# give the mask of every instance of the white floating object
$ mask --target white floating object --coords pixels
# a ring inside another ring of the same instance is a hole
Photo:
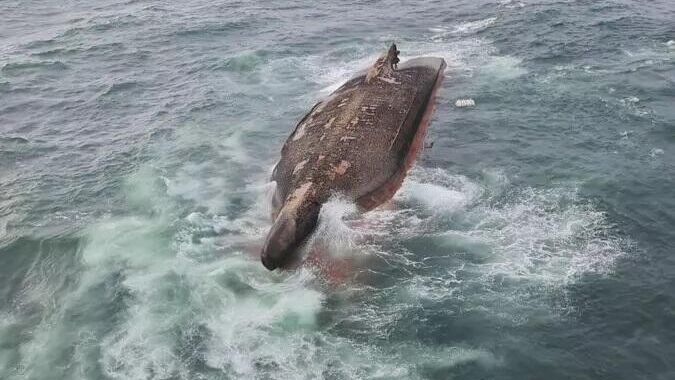
[[[653,148],[650,152],[650,156],[653,157],[657,157],[655,156],[662,155],[664,152],[664,150],[659,148]]]
[[[473,99],[469,98],[470,99],[459,99],[455,102],[455,106],[458,107],[471,107],[475,106],[475,102]]]

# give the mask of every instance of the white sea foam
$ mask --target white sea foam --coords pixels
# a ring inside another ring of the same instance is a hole
[[[476,72],[487,81],[514,79],[527,73],[526,69],[522,67],[522,60],[512,56],[498,56],[494,45],[482,39],[468,36],[462,33],[458,34],[464,37],[459,39],[452,37],[462,30],[476,30],[487,27],[496,21],[495,17],[463,24],[454,29],[440,28],[434,28],[434,31],[440,31],[427,39],[411,40],[400,39],[396,41],[401,51],[401,61],[417,57],[432,56],[444,58],[447,64],[447,71],[451,71],[453,75],[463,75],[474,76]],[[314,102],[317,97],[325,96],[335,90],[358,72],[367,69],[383,51],[385,46],[376,46],[358,47],[343,56],[335,55],[330,52],[324,54],[291,59],[292,63],[285,58],[285,64],[289,64],[306,73],[306,77],[320,86],[319,94],[307,94],[307,104]]]
[[[604,214],[587,205],[565,204],[577,198],[573,190],[548,190],[542,191],[531,189],[521,194],[517,202],[505,204],[505,207],[485,209],[482,221],[470,235],[488,241],[494,248],[494,261],[486,264],[489,269],[489,277],[497,274],[531,280],[554,286],[562,286],[576,279],[578,275],[589,272],[604,274],[609,272],[615,259],[623,254],[620,239],[607,239],[606,234],[609,227]]]
[[[342,60],[338,60],[334,57],[327,55],[310,56],[303,59],[301,64],[303,69],[309,73],[309,77],[321,85],[320,95],[325,96],[334,91],[345,82],[351,78],[358,72],[365,70],[383,53],[379,51],[364,51],[355,56],[350,56]]]
[[[494,24],[497,19],[496,17],[492,17],[483,19],[464,23],[460,24],[455,27],[455,31],[459,33],[464,33],[476,31],[484,29]]]
[[[435,41],[441,41],[453,34],[468,34],[483,30],[495,23],[497,19],[496,17],[490,17],[488,18],[466,22],[449,27],[442,26],[430,28],[428,30],[435,34],[431,36],[431,39]]]
[[[620,103],[630,112],[637,116],[645,116],[650,114],[649,109],[644,106],[640,104],[640,99],[634,96],[630,96],[620,100]]]
[[[463,209],[471,203],[476,197],[480,191],[479,189],[469,182],[461,183],[449,187],[441,184],[427,183],[423,183],[408,181],[400,194],[400,198],[421,203],[425,208],[435,212],[455,212]]]
[[[498,2],[500,6],[500,7],[511,8],[521,8],[525,7],[526,3],[520,1],[510,0],[499,0]]]
[[[614,234],[605,214],[589,204],[580,202],[574,187],[564,187],[549,189],[521,189],[504,198],[503,192],[508,183],[501,173],[487,172],[479,183],[460,176],[455,176],[441,170],[417,169],[395,199],[399,209],[394,211],[382,210],[368,218],[370,225],[376,224],[373,219],[380,219],[386,227],[396,231],[396,226],[407,223],[414,216],[417,220],[412,233],[393,232],[391,239],[419,239],[420,233],[436,253],[427,258],[423,252],[417,252],[418,257],[391,257],[387,260],[394,265],[402,265],[412,269],[433,262],[446,269],[431,276],[424,275],[410,277],[407,288],[412,297],[397,307],[401,308],[416,299],[428,302],[443,302],[451,299],[460,300],[463,308],[478,308],[498,318],[506,318],[515,323],[526,323],[528,311],[533,308],[547,310],[551,318],[559,312],[566,313],[574,308],[566,302],[565,288],[585,274],[606,275],[612,271],[613,263],[630,249],[631,242]],[[453,215],[460,223],[455,226],[442,222],[445,215]],[[552,310],[545,299],[553,297],[561,310]],[[433,212],[425,216],[413,210],[419,206]],[[377,243],[388,244],[387,240]]]
[[[418,202],[423,205],[431,211],[450,212],[457,211],[464,208],[480,197],[484,189],[472,181],[465,177],[460,175],[453,175],[439,168],[434,169],[416,168],[411,174],[408,180],[405,181],[400,192],[397,194],[396,199],[403,202],[408,201]]]
[[[664,152],[664,150],[659,148],[652,148],[650,151],[650,155],[653,159],[654,158],[658,156],[663,154]]]
[[[92,241],[83,256],[92,270],[90,279],[100,276],[99,272],[121,268],[125,274],[124,286],[134,295],[124,321],[104,338],[101,364],[106,375],[112,378],[144,378],[149,372],[161,377],[190,378],[190,372],[183,359],[177,356],[176,341],[169,332],[179,327],[182,335],[203,336],[197,326],[203,326],[208,332],[204,345],[204,364],[212,369],[235,376],[251,377],[263,373],[272,378],[286,378],[295,374],[320,377],[327,365],[339,357],[341,373],[397,374],[416,379],[415,364],[400,360],[408,355],[429,366],[453,366],[468,362],[476,362],[486,366],[499,365],[500,361],[489,352],[468,347],[452,347],[438,351],[425,348],[395,347],[388,354],[318,330],[316,324],[326,296],[316,285],[317,279],[312,270],[302,268],[292,273],[271,274],[245,254],[235,253],[218,259],[208,244],[194,244],[190,234],[178,235],[173,245],[177,252],[162,254],[163,248],[152,241],[168,220],[131,218],[106,222],[90,234]],[[324,206],[316,236],[321,240],[342,247],[358,247],[360,237],[373,231],[366,221],[373,217],[379,220],[395,219],[410,211],[381,210],[360,217],[354,204],[336,197]],[[421,170],[413,178],[434,180],[428,195],[401,195],[399,202],[412,197],[426,205],[440,191],[441,206],[450,212],[465,207],[481,193],[480,187],[463,177],[450,175],[441,170]],[[399,322],[402,304],[395,302],[388,307],[365,310],[353,315],[354,320],[385,332]],[[189,227],[199,230],[209,226],[243,234],[259,234],[258,230],[245,228],[256,218],[240,221],[211,218],[199,213],[191,213],[185,219]],[[173,301],[166,297],[174,291],[189,291],[188,298]],[[317,342],[332,347],[330,355],[319,349]],[[428,185],[412,183],[404,193]],[[450,185],[456,190],[444,189],[442,184]]]
[[[25,366],[44,361],[44,366],[33,366],[32,375],[47,373],[51,357],[62,344],[74,344],[76,355],[84,357],[97,353],[103,374],[113,379],[169,378],[192,379],[194,364],[228,377],[321,377],[329,367],[348,377],[395,376],[419,379],[418,367],[447,368],[470,362],[486,367],[499,366],[503,361],[488,350],[464,346],[440,348],[393,343],[384,347],[335,334],[320,323],[328,301],[340,304],[329,309],[331,323],[353,326],[352,333],[368,334],[372,342],[388,338],[405,324],[405,316],[423,304],[431,307],[441,302],[445,313],[456,313],[455,307],[483,313],[515,323],[525,323],[532,308],[555,315],[547,296],[565,305],[564,287],[589,272],[602,275],[610,272],[614,261],[624,253],[621,239],[612,235],[606,216],[591,205],[580,203],[574,189],[512,189],[503,171],[487,170],[476,180],[441,169],[415,168],[393,201],[394,207],[383,207],[362,215],[353,203],[337,197],[323,206],[314,242],[332,245],[331,249],[356,257],[370,254],[402,271],[394,286],[383,289],[365,287],[357,282],[344,284],[342,288],[327,288],[316,268],[302,266],[295,271],[270,273],[263,268],[256,257],[240,247],[263,239],[270,222],[263,208],[254,205],[265,200],[264,184],[246,190],[254,193],[250,209],[234,218],[196,210],[183,216],[173,210],[180,199],[194,199],[200,207],[211,203],[211,199],[176,194],[156,180],[168,174],[144,168],[131,177],[126,191],[134,195],[134,202],[144,206],[139,215],[111,217],[89,227],[81,254],[84,269],[76,287],[55,307],[56,313],[37,328],[32,341],[21,348]],[[50,328],[83,303],[96,288],[107,287],[126,294],[116,322],[103,333],[96,331],[96,321],[83,320],[74,332]],[[41,286],[37,269],[28,288],[46,302],[49,286]],[[372,275],[381,272],[363,259],[353,270]],[[424,247],[401,252],[388,248],[416,240]],[[87,368],[72,368],[73,372],[86,373]],[[177,181],[180,169],[168,181]],[[118,283],[110,283],[111,276],[119,278]]]
[[[338,254],[347,250],[354,248],[360,235],[359,232],[351,228],[347,222],[347,218],[356,216],[358,212],[357,204],[339,197],[334,197],[322,206],[316,231],[313,235],[312,244],[321,244],[331,249],[332,252]]]
[[[479,68],[480,76],[487,81],[496,80],[509,80],[517,78],[527,73],[527,71],[521,66],[522,60],[519,58],[508,56],[502,56],[498,57],[494,57],[486,64]]]

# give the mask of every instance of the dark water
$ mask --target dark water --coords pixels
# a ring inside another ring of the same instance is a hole
[[[389,1],[317,2],[3,1],[0,9],[0,379],[147,379],[312,378],[549,379],[675,379],[675,332],[675,5],[669,1],[605,1],[397,2]],[[267,212],[268,174],[288,133],[313,103],[370,62],[394,39],[406,57],[429,55],[443,56],[449,64],[429,138],[436,144],[424,154],[390,207],[360,216],[349,203],[337,198],[324,207],[314,244],[335,257],[335,269],[307,265],[290,272],[268,273],[254,257],[270,224]],[[476,107],[456,108],[456,99],[475,99]]]

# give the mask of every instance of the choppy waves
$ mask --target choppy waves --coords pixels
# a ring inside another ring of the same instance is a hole
[[[69,338],[83,360],[99,350],[101,370],[110,378],[192,378],[197,373],[226,373],[233,376],[283,378],[299,376],[324,376],[328,370],[349,377],[395,374],[406,377],[417,377],[421,366],[438,368],[468,361],[489,366],[501,365],[499,357],[479,347],[454,346],[437,349],[414,345],[399,336],[408,328],[405,316],[425,308],[436,308],[451,317],[473,312],[505,319],[506,325],[526,324],[533,309],[557,319],[571,312],[564,300],[565,286],[586,274],[607,275],[616,259],[625,253],[625,242],[614,234],[603,213],[577,199],[574,189],[513,189],[502,174],[490,173],[476,181],[440,169],[416,169],[390,208],[359,215],[351,204],[337,198],[325,206],[313,245],[322,247],[325,260],[350,260],[349,273],[337,284],[322,267],[309,264],[289,272],[269,273],[258,263],[256,247],[269,224],[261,210],[254,208],[235,220],[197,212],[181,217],[172,213],[171,189],[148,193],[145,188],[155,180],[150,175],[130,185],[129,195],[148,194],[139,201],[155,215],[112,218],[87,229],[81,254],[84,267],[78,283],[56,308],[54,315],[38,327],[36,338],[26,349],[36,355],[25,357],[29,374],[40,369],[30,365],[36,360],[49,360],[54,346],[39,344]],[[77,334],[50,327],[67,322],[60,319],[77,313],[76,307],[93,294],[99,292],[117,305],[115,315],[105,317],[111,325],[103,329],[90,315],[77,326]],[[27,278],[31,291],[49,298],[31,278]],[[372,280],[379,276],[391,276],[388,287]],[[236,235],[240,240],[240,248],[233,248],[231,239]]]
[[[509,183],[508,176],[497,170],[485,171],[480,178],[470,178],[441,169],[416,168],[391,205],[360,215],[354,205],[338,197],[324,206],[318,229],[305,252],[318,257],[292,271],[269,273],[259,263],[257,254],[269,224],[265,185],[247,188],[252,197],[247,210],[234,216],[220,215],[214,201],[227,194],[204,192],[200,188],[211,186],[216,177],[183,175],[182,170],[195,171],[188,162],[171,176],[146,167],[128,178],[124,193],[137,212],[124,216],[109,216],[83,231],[77,257],[81,258],[75,282],[63,284],[62,265],[42,258],[24,279],[23,300],[44,310],[47,317],[33,328],[32,339],[20,345],[21,361],[17,376],[40,378],[69,362],[60,375],[88,377],[100,370],[108,378],[183,378],[228,376],[277,378],[337,376],[341,378],[391,376],[414,378],[469,362],[487,368],[503,365],[500,356],[483,347],[460,344],[437,347],[413,343],[409,336],[410,323],[418,323],[419,334],[431,334],[441,326],[417,318],[447,318],[451,321],[470,314],[481,315],[507,327],[527,324],[530,317],[565,318],[575,310],[565,302],[566,286],[589,274],[605,276],[630,245],[614,233],[603,212],[579,198],[574,187],[562,184],[550,189],[520,188]],[[193,201],[200,211],[183,212],[185,200]],[[55,355],[64,347],[74,347],[68,355]],[[16,315],[4,319],[10,326]],[[426,315],[425,310],[435,310],[436,315]]]
[[[131,1],[140,16],[76,20],[0,50],[0,96],[38,91],[41,112],[29,115],[18,130],[0,138],[1,154],[16,163],[34,157],[36,170],[26,174],[28,166],[13,166],[4,172],[7,198],[0,199],[0,239],[3,257],[19,251],[6,286],[0,320],[0,368],[9,379],[80,378],[144,379],[293,378],[440,378],[459,372],[487,378],[510,365],[512,351],[529,340],[532,326],[573,324],[580,314],[570,292],[590,280],[612,278],[619,263],[637,249],[635,241],[617,228],[607,205],[583,193],[584,180],[563,174],[529,182],[528,172],[508,163],[455,163],[441,155],[468,142],[509,146],[497,153],[517,156],[550,134],[551,143],[584,146],[536,117],[541,105],[562,104],[562,111],[595,108],[633,123],[658,123],[659,104],[649,106],[650,95],[628,86],[601,87],[602,97],[578,93],[572,84],[664,66],[672,62],[671,39],[650,50],[625,50],[621,64],[603,69],[582,63],[559,64],[538,72],[528,52],[497,47],[490,32],[510,22],[507,14],[440,20],[394,33],[380,32],[352,39],[330,36],[347,30],[324,28],[266,32],[273,42],[239,46],[240,35],[263,22],[208,20],[188,28],[189,20],[175,20],[163,30],[148,6]],[[456,118],[464,136],[441,118],[431,127],[444,131],[443,150],[430,161],[421,160],[392,202],[365,214],[338,194],[322,208],[319,226],[302,252],[305,261],[292,270],[269,273],[257,258],[270,223],[268,169],[293,122],[313,103],[372,62],[392,39],[398,43],[405,58],[435,54],[448,62],[446,87],[439,100],[444,108],[458,98],[475,97],[477,106],[442,116]],[[648,144],[644,127],[611,124],[609,151],[637,146],[641,158],[664,172],[671,152],[663,141]],[[40,194],[25,183],[41,183],[38,190],[53,189],[31,220],[23,215],[36,211],[22,202],[24,189],[38,199]],[[18,97],[0,110],[5,120],[16,120],[31,103]],[[535,177],[553,158],[537,152],[528,157]],[[148,18],[152,21],[148,38],[130,37]],[[524,3],[501,1],[500,11],[520,10]],[[72,104],[49,103],[60,94],[69,96]],[[503,107],[481,110],[491,96]],[[510,130],[496,138],[492,126]],[[509,114],[508,101],[521,102]],[[27,49],[27,54],[8,54],[14,49]],[[586,157],[578,155],[573,162],[584,165]],[[82,69],[83,62],[92,62],[91,72]],[[313,46],[292,33],[321,44]],[[667,94],[667,84],[653,88]],[[540,96],[523,99],[522,91]],[[588,139],[601,140],[604,130]],[[532,343],[539,350],[549,341]]]

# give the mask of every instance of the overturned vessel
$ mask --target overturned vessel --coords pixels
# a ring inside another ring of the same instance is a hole
[[[442,58],[428,57],[412,59],[400,64],[396,45],[392,44],[387,53],[377,59],[373,66],[348,81],[325,99],[316,104],[298,124],[283,146],[280,159],[273,170],[272,179],[277,184],[272,202],[274,223],[268,234],[261,255],[262,264],[270,270],[284,266],[316,227],[321,206],[334,194],[341,194],[353,200],[365,211],[372,209],[390,199],[400,187],[408,170],[423,147],[424,139],[433,112],[435,94],[440,85],[446,65]]]

